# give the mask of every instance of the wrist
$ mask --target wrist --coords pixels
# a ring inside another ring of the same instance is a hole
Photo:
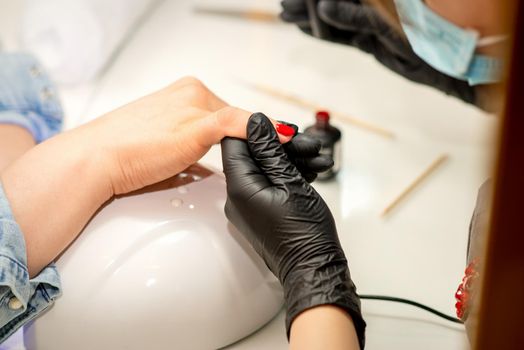
[[[309,349],[329,349],[336,350],[361,349],[353,320],[346,311],[338,307],[331,305],[321,305],[309,309],[298,315],[293,323],[290,336],[290,350],[298,349],[302,350]]]
[[[111,195],[98,164],[98,153],[91,150],[88,142],[82,135],[72,131],[57,136],[44,142],[30,150],[5,170],[0,176],[15,219],[20,227],[25,239],[27,256],[27,265],[31,276],[35,275],[48,264],[69,245],[96,211]]]
[[[351,317],[354,323],[360,342],[362,349],[364,342],[364,331],[366,325],[362,317],[361,312],[360,301],[356,292],[356,288],[351,279],[350,273],[345,258],[335,259],[325,258],[324,263],[307,265],[301,268],[295,268],[288,275],[283,283],[284,293],[284,297],[286,305],[286,329],[289,336],[292,323],[299,314],[314,307],[325,305],[334,305],[346,311]]]
[[[114,193],[108,168],[109,160],[108,151],[104,146],[98,142],[98,138],[93,129],[81,127],[69,131],[62,134],[57,137],[58,148],[66,147],[68,144],[72,146],[70,153],[67,158],[62,160],[66,169],[64,169],[64,175],[73,179],[73,182],[79,185],[83,184],[92,190],[89,200],[100,205],[113,197]]]

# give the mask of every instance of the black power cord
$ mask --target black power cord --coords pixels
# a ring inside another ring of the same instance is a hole
[[[369,295],[363,294],[359,295],[360,299],[377,300],[394,302],[408,304],[422,309],[440,317],[454,323],[463,324],[463,321],[455,317],[450,316],[430,307],[412,300],[401,298],[389,296],[377,295]]]

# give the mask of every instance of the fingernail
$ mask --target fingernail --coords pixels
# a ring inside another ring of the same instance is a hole
[[[292,127],[281,123],[277,123],[276,126],[276,131],[280,134],[284,136],[292,136],[295,134],[295,130]]]

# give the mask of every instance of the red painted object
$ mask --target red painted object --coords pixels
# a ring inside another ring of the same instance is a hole
[[[278,133],[284,136],[292,136],[295,134],[295,130],[291,127],[287,125],[281,123],[277,123],[276,125],[276,129]]]
[[[320,154],[333,158],[334,164],[332,168],[318,174],[317,180],[321,181],[330,180],[334,178],[340,169],[342,159],[341,154],[342,148],[340,143],[342,134],[341,131],[330,123],[330,114],[326,111],[317,111],[315,117],[315,124],[306,128],[303,132],[315,138],[321,143],[321,149]]]
[[[456,291],[455,296],[456,301],[457,301],[455,305],[457,317],[463,321],[466,320],[469,313],[469,309],[471,306],[471,295],[473,292],[474,284],[479,276],[478,269],[478,259],[474,259],[465,269],[465,275],[462,280]]]
[[[330,120],[330,116],[329,112],[325,111],[318,111],[316,114],[316,119],[324,122],[329,122]]]

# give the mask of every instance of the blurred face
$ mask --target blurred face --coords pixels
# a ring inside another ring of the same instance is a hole
[[[480,33],[481,37],[504,34],[505,29],[501,20],[503,11],[508,4],[508,0],[425,0],[426,5],[436,13],[463,28],[473,29]],[[495,54],[497,49],[496,44],[492,47],[479,48],[478,52],[489,54]]]
[[[420,0],[433,12],[441,17],[462,28],[467,29],[472,29],[480,34],[480,38],[502,36],[507,33],[511,32],[510,22],[505,19],[504,14],[509,13],[514,0]],[[377,8],[382,15],[390,20],[390,23],[398,29],[401,30],[394,0],[362,0]],[[502,41],[486,46],[481,46],[476,49],[476,53],[493,57],[499,57],[503,56],[507,49],[507,45],[508,41]]]
[[[425,0],[426,5],[438,14],[461,27],[473,29],[477,31],[483,36],[496,35],[501,34],[502,28],[500,21],[498,20],[503,8],[509,2],[506,0]]]
[[[504,9],[508,7],[512,0],[422,0],[426,5],[436,13],[457,25],[464,28],[474,29],[483,36],[498,35],[505,32],[501,19]],[[364,0],[372,5],[382,9],[382,13],[391,13],[395,9],[394,0]]]

